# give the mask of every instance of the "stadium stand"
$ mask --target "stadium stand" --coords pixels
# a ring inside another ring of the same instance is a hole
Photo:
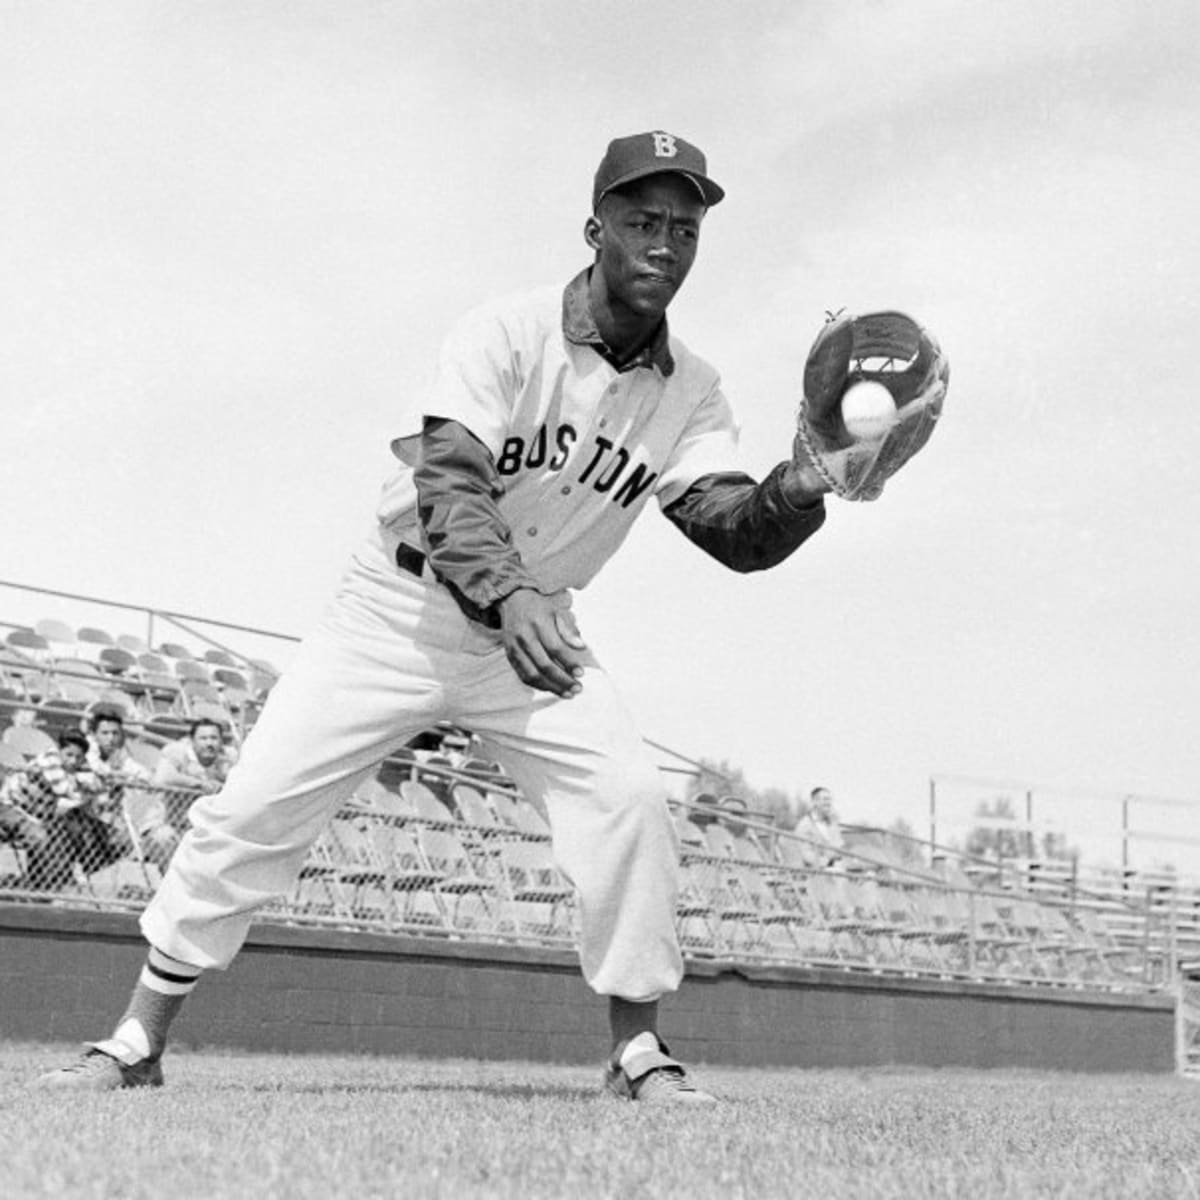
[[[1136,991],[1163,986],[1181,952],[1200,962],[1200,887],[1168,874],[1093,872],[1077,862],[979,859],[918,840],[899,853],[894,834],[848,827],[834,863],[825,842],[776,827],[749,810],[740,797],[701,793],[692,802],[672,801],[681,847],[681,882],[677,913],[681,942],[688,958],[822,967],[881,975],[977,980],[1042,987]],[[397,755],[365,782],[313,846],[292,893],[269,906],[262,919],[297,924],[548,946],[571,945],[576,921],[574,891],[554,865],[547,822],[500,768],[454,731],[471,748],[453,760],[435,749]],[[3,787],[98,704],[119,707],[130,730],[129,754],[152,773],[163,745],[184,735],[192,717],[212,716],[235,743],[245,736],[280,672],[275,663],[229,637],[225,645],[179,621],[180,633],[155,636],[155,614],[148,614],[146,637],[47,616],[28,624],[0,623],[0,783]],[[52,891],[30,885],[27,848],[0,835],[0,900],[136,911],[156,887],[160,873],[134,835],[132,853],[95,871],[73,862]],[[142,782],[126,785],[122,812],[162,791]]]

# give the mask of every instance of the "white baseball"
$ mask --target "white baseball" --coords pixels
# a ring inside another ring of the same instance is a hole
[[[841,401],[841,415],[847,431],[857,440],[869,441],[882,439],[897,417],[896,405],[888,388],[882,384],[874,381],[865,380],[854,384],[846,390]]]

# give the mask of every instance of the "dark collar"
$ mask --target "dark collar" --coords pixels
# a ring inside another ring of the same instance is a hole
[[[563,294],[562,321],[564,337],[574,344],[591,346],[621,373],[637,367],[657,367],[665,378],[673,373],[675,364],[669,348],[669,334],[667,320],[663,318],[649,342],[630,360],[622,364],[616,362],[612,353],[598,331],[590,309],[589,296],[589,281],[591,268],[585,268],[566,287]]]

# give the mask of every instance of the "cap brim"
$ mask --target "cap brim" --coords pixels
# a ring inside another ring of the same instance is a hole
[[[604,190],[595,196],[593,205],[598,205],[603,196],[640,179],[659,174],[676,174],[684,176],[696,187],[706,207],[713,207],[725,197],[725,191],[711,179],[696,172],[677,167],[655,165],[647,167],[643,167],[628,173],[609,183]]]

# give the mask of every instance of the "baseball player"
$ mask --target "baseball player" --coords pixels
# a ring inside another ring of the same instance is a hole
[[[675,932],[677,841],[661,778],[610,677],[575,625],[570,598],[609,560],[650,498],[689,539],[734,570],[751,571],[779,564],[824,523],[824,496],[841,478],[805,444],[758,483],[737,469],[736,425],[715,371],[669,332],[665,312],[693,266],[706,213],[724,198],[699,150],[681,137],[655,130],[613,140],[597,170],[584,236],[595,258],[572,281],[485,305],[464,318],[442,345],[434,379],[391,443],[401,467],[386,486],[371,535],[352,557],[334,601],[274,689],[223,790],[194,804],[191,825],[140,924],[150,950],[126,1010],[108,1039],[89,1045],[79,1061],[41,1078],[46,1085],[98,1089],[160,1084],[168,1026],[203,971],[229,966],[257,909],[289,890],[322,827],[385,757],[439,721],[471,729],[550,819],[556,861],[578,891],[581,969],[590,987],[609,998],[612,1043],[604,1083],[616,1095],[645,1104],[712,1103],[658,1037],[658,1002],[681,982],[682,962]]]

